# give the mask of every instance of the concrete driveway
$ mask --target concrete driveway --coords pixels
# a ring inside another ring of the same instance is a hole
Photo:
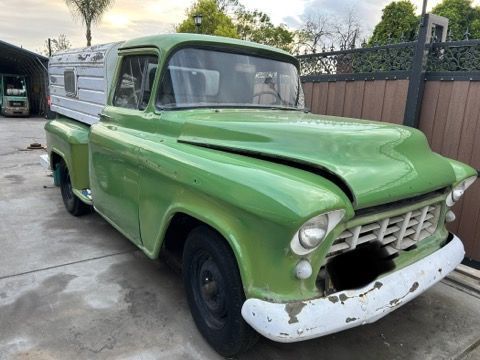
[[[0,117],[0,359],[215,359],[220,357],[211,350],[197,331],[189,312],[180,277],[161,262],[149,260],[129,242],[96,214],[75,218],[64,210],[59,190],[37,160],[44,150],[27,151],[26,147],[33,142],[45,143],[42,119],[8,119]],[[441,283],[413,301],[376,323],[318,339],[296,344],[278,344],[263,338],[244,359],[480,359],[480,299]]]

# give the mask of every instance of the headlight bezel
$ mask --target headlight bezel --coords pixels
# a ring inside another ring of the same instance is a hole
[[[319,214],[313,217],[304,223],[297,231],[293,237],[290,243],[290,247],[292,251],[296,254],[301,256],[306,255],[316,250],[325,240],[333,229],[341,222],[345,215],[345,209],[339,209]],[[321,218],[327,218],[325,232],[322,239],[314,246],[307,248],[303,245],[300,238],[300,234],[303,229],[311,223],[317,222]]]
[[[461,181],[456,185],[455,185],[452,189],[448,194],[446,198],[446,205],[450,208],[454,206],[456,202],[458,202],[462,197],[467,189],[476,181],[478,177],[476,176],[471,176]]]

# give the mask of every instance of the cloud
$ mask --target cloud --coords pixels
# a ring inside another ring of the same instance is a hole
[[[306,0],[304,3],[304,13],[300,16],[304,19],[310,14],[324,14],[338,18],[342,18],[342,15],[349,9],[354,9],[356,16],[360,21],[363,32],[368,34],[372,32],[376,24],[381,20],[382,10],[385,6],[395,0]],[[411,0],[417,8],[417,13],[420,13],[422,6],[423,0]],[[442,1],[440,0],[428,0],[428,12],[436,5]],[[473,3],[477,5],[480,4],[480,0],[474,0]],[[286,16],[284,21],[289,21],[291,16]]]
[[[66,34],[74,47],[85,46],[85,29],[80,19],[74,20],[64,0],[22,0],[20,10],[18,0],[0,0],[1,4],[0,23],[0,34],[2,40],[27,48],[34,51],[43,47],[45,40],[49,37],[56,37],[61,33]],[[180,23],[184,17],[186,9],[192,4],[193,0],[115,0],[114,5],[105,15],[101,22],[92,28],[93,38],[93,43],[97,44],[129,39],[140,36],[174,31],[174,25]],[[381,17],[381,10],[391,0],[240,0],[248,9],[258,9],[268,14],[275,24],[285,23],[292,28],[299,28],[306,15],[317,12],[339,17],[350,7],[354,7],[357,15],[361,22],[364,31],[370,32]],[[429,0],[430,9],[441,0]],[[414,0],[419,11],[423,0]],[[480,0],[475,0],[475,4],[480,4]]]
[[[47,38],[57,37],[61,33],[66,34],[74,47],[85,46],[85,29],[80,19],[74,19],[63,0],[22,0],[22,12],[18,8],[18,1],[2,1],[2,7],[0,25],[1,40],[35,51],[42,48]],[[190,0],[178,0],[174,2],[167,0],[116,0],[113,7],[107,12],[100,23],[92,26],[93,43],[104,43],[128,39],[151,34],[171,32],[175,24],[181,21],[185,14],[185,10],[190,4]]]

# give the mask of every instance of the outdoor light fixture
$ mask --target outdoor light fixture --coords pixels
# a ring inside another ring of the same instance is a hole
[[[196,29],[196,33],[200,33],[200,27],[202,23],[202,21],[203,15],[199,14],[197,14],[193,16],[194,20],[194,21]]]

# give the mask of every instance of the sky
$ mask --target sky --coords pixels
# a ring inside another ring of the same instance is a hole
[[[35,51],[42,49],[47,38],[54,38],[61,34],[65,34],[75,48],[85,46],[85,30],[80,20],[73,18],[64,0],[0,0],[0,40],[8,42]],[[186,10],[194,0],[115,0],[114,5],[104,16],[99,24],[92,28],[93,44],[98,44],[129,39],[145,35],[170,32],[174,32],[174,27],[184,19]],[[392,0],[240,0],[248,9],[258,9],[268,14],[276,25],[282,23],[292,28],[300,26],[305,16],[313,12],[330,14],[339,17],[346,9],[353,8],[361,22],[365,33],[370,33],[381,17],[381,9]],[[420,12],[422,0],[413,0]],[[430,9],[441,0],[429,0]],[[480,0],[475,0],[473,3],[480,4]]]

